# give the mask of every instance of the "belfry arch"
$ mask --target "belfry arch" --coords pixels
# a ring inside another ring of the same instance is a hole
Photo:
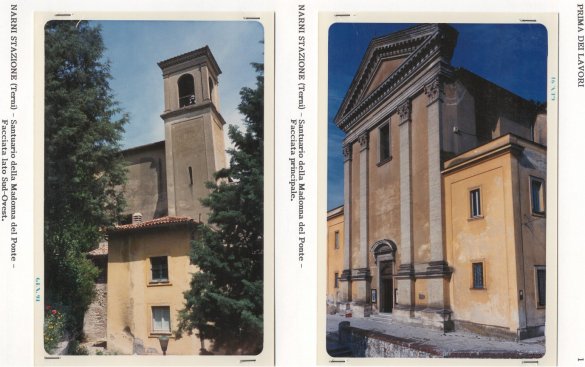
[[[184,74],[178,79],[179,103],[179,107],[183,107],[195,104],[195,96],[194,79],[191,74]]]

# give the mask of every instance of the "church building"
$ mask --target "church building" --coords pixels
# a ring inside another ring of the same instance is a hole
[[[208,195],[207,182],[213,180],[215,172],[226,166],[224,131],[225,122],[219,110],[218,78],[221,71],[208,46],[159,62],[164,84],[164,110],[161,116],[165,134],[164,140],[122,151],[127,164],[127,182],[123,188],[127,205],[128,222],[111,228],[108,232],[107,303],[107,350],[124,354],[162,354],[160,337],[168,337],[168,354],[198,354],[203,346],[195,335],[175,339],[173,333],[177,326],[177,317],[184,304],[183,292],[190,288],[191,275],[197,270],[190,262],[190,242],[195,238],[197,225],[207,222],[208,209],[202,206],[200,199]]]
[[[458,32],[447,24],[422,24],[372,40],[335,117],[335,123],[343,131],[344,179],[343,231],[342,270],[335,282],[338,288],[328,299],[335,301],[338,312],[359,317],[391,312],[392,319],[447,330],[466,329],[490,335],[523,338],[544,333],[546,296],[545,232],[546,222],[546,112],[543,106],[523,98],[463,68],[454,67],[450,62],[457,44]]]

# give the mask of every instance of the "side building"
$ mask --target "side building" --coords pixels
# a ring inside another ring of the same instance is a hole
[[[545,192],[546,166],[546,147],[510,134],[508,134],[444,162],[443,178],[445,215],[446,258],[453,269],[449,290],[454,326],[495,335],[516,334],[520,338],[544,334],[546,297]]]
[[[343,271],[343,260],[345,248],[343,240],[344,221],[343,206],[341,206],[328,211],[327,216],[327,226],[328,230],[327,235],[327,297],[328,313],[333,314],[339,312],[339,303],[341,299],[340,294],[340,277]]]
[[[123,189],[127,203],[126,221],[108,230],[107,350],[124,354],[162,354],[159,337],[169,337],[168,354],[200,354],[200,348],[206,348],[195,335],[176,340],[173,333],[178,323],[178,312],[184,305],[183,293],[190,288],[191,274],[198,270],[189,262],[190,242],[195,238],[197,226],[207,221],[208,209],[202,206],[200,199],[208,195],[207,182],[214,179],[214,173],[225,166],[224,126],[225,122],[219,111],[218,77],[221,72],[208,46],[160,62],[164,86],[164,110],[161,116],[164,124],[165,140],[123,151],[128,167],[127,183]]]
[[[545,218],[520,209],[531,196],[529,182],[518,177],[526,174],[541,180],[541,204],[544,205],[544,180],[546,176],[546,113],[542,106],[522,98],[465,69],[452,66],[451,59],[457,43],[458,32],[447,24],[422,24],[372,40],[335,117],[335,123],[346,135],[343,143],[344,165],[344,245],[343,270],[339,282],[339,300],[357,317],[369,317],[372,313],[391,312],[394,319],[450,330],[458,323],[488,334],[497,329],[502,335],[521,337],[544,330],[544,310],[534,302],[537,282],[543,284]],[[451,187],[467,172],[482,170],[487,161],[471,156],[485,154],[499,156],[505,141],[513,146],[505,174],[491,184],[478,182],[450,196]],[[496,201],[487,198],[489,185],[501,185],[511,201],[504,204],[513,206],[496,210]],[[470,214],[470,200],[476,199],[483,204],[483,220]],[[476,290],[470,276],[483,272],[487,292]],[[505,317],[496,319],[491,310],[498,311],[504,301],[508,304]],[[504,267],[500,257],[504,252],[511,267]],[[482,231],[480,227],[489,223],[490,231]],[[528,226],[540,228],[529,235]],[[480,196],[475,196],[474,185],[480,188]]]

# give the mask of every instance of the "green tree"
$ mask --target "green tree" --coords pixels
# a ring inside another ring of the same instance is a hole
[[[258,74],[255,88],[244,88],[240,91],[241,101],[238,108],[244,117],[245,133],[231,125],[228,134],[234,145],[234,149],[227,149],[230,156],[230,167],[215,173],[216,182],[206,184],[212,193],[201,202],[210,209],[208,225],[201,225],[198,229],[197,239],[192,242],[191,260],[200,270],[192,276],[190,291],[185,292],[185,308],[179,312],[178,337],[184,332],[191,334],[195,331],[201,340],[202,353],[206,353],[202,342],[206,339],[213,341],[215,350],[229,354],[259,354],[263,344],[263,120],[264,93],[263,64],[253,64]]]
[[[125,172],[119,144],[127,118],[118,108],[109,86],[110,75],[109,64],[103,57],[104,47],[100,28],[83,21],[50,21],[45,28],[45,183],[44,187],[45,201],[44,219],[45,301],[55,307],[60,307],[67,316],[66,329],[74,336],[81,336],[84,313],[92,300],[94,292],[93,286],[99,270],[84,255],[96,246],[102,237],[101,228],[112,224],[123,206],[122,193],[115,188],[125,181]]]

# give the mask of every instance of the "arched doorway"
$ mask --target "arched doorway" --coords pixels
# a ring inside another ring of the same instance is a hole
[[[392,312],[394,301],[394,286],[393,279],[395,258],[395,254],[397,247],[393,241],[385,239],[376,242],[372,245],[371,249],[378,269],[377,274],[379,294],[378,300],[378,308],[379,312],[386,313]]]

